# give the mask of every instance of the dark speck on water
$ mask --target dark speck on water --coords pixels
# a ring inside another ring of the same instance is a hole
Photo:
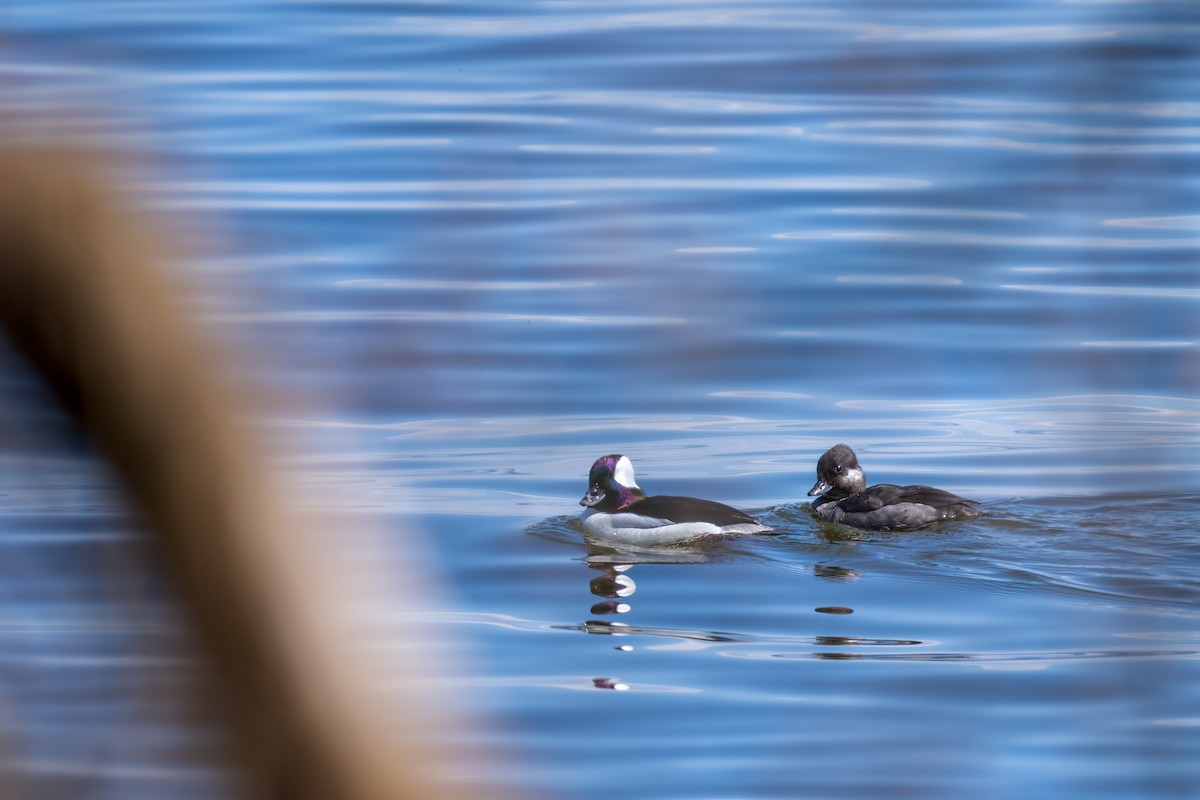
[[[846,615],[854,613],[852,608],[841,606],[824,606],[814,609],[818,613],[840,615]]]
[[[234,342],[275,396],[307,399],[261,423],[289,439],[307,504],[355,511],[394,533],[364,561],[414,564],[445,583],[433,598],[398,590],[388,618],[432,620],[448,641],[410,643],[451,656],[464,673],[451,690],[487,723],[460,761],[446,767],[463,786],[530,798],[1066,798],[1162,800],[1200,796],[1200,108],[1200,5],[1193,2],[755,3],[720,2],[378,3],[148,3],[9,0],[0,14],[0,118],[36,126],[36,109],[71,103],[46,124],[144,155],[129,196],[201,242],[182,270],[198,287],[191,304],[222,341]],[[178,622],[141,573],[126,508],[107,475],[52,431],[26,375],[5,367],[0,422],[0,689],[6,771],[81,799],[222,797],[224,784],[206,768],[207,729],[182,724],[193,673],[143,656],[177,637]],[[710,498],[751,512],[775,533],[643,551],[586,542],[576,516],[591,462],[612,451],[628,454],[654,493]],[[986,516],[911,533],[874,533],[817,522],[807,505],[817,457],[839,441],[854,447],[873,482],[935,485],[980,502]]]

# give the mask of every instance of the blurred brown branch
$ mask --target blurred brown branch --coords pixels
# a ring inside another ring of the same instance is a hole
[[[368,697],[369,683],[342,642],[335,618],[326,607],[340,598],[331,572],[289,526],[254,433],[239,422],[246,400],[225,382],[220,358],[192,329],[164,268],[166,251],[98,173],[95,160],[76,148],[0,147],[0,322],[113,465],[154,533],[213,672],[249,797],[337,799],[451,797],[431,780],[434,769]]]

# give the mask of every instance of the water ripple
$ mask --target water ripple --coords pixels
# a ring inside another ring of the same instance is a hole
[[[1109,341],[1081,341],[1080,346],[1086,347],[1109,348],[1130,348],[1134,349],[1153,348],[1177,348],[1194,346],[1195,342],[1189,341],[1155,340],[1126,340],[1120,341],[1113,340]]]
[[[1110,226],[1165,230],[1200,230],[1200,215],[1136,218],[1106,220],[1104,224]]]
[[[1176,649],[1097,649],[1093,650],[1008,653],[978,653],[941,651],[912,653],[869,653],[827,652],[777,653],[768,654],[739,652],[726,654],[734,657],[756,659],[800,659],[932,662],[956,662],[980,665],[985,667],[1009,665],[1014,668],[1039,669],[1063,662],[1105,660],[1197,658],[1200,654],[1200,650]]]
[[[462,211],[485,210],[527,210],[564,207],[574,205],[577,201],[566,199],[530,200],[434,200],[366,199],[304,199],[282,198],[249,198],[236,197],[215,199],[180,198],[159,202],[159,207],[182,210],[244,210],[301,211]]]
[[[424,279],[348,279],[335,282],[335,285],[371,289],[387,289],[453,291],[512,292],[572,290],[591,288],[597,284],[590,281],[488,281],[450,279],[446,280]]]
[[[522,151],[583,155],[685,155],[708,154],[719,152],[717,147],[708,146],[631,145],[592,144],[524,144],[517,147]]]
[[[772,126],[662,126],[653,128],[651,132],[658,135],[706,137],[717,137],[721,138],[732,137],[795,136],[804,135],[805,129],[798,127]]]
[[[837,281],[843,283],[866,285],[899,286],[957,286],[962,284],[962,280],[956,277],[932,275],[881,275],[843,275],[837,277]]]
[[[596,635],[645,636],[659,638],[678,639],[718,645],[731,643],[776,646],[797,645],[863,647],[920,647],[937,646],[940,642],[880,637],[800,636],[633,625],[613,622],[592,620],[579,623],[564,623],[525,619],[508,614],[485,612],[419,612],[402,616],[426,622],[439,622],[451,624],[480,625],[524,632],[581,632]]]
[[[572,123],[572,119],[565,117],[526,113],[476,112],[462,111],[464,112],[392,112],[369,114],[366,118],[372,121],[391,122],[428,122],[471,123],[562,126]]]
[[[572,325],[627,326],[649,326],[682,324],[685,320],[680,318],[664,317],[556,315],[484,312],[421,311],[417,310],[306,310],[212,315],[209,319],[215,322],[260,323],[364,322],[434,322],[457,323],[498,322],[543,322]]]
[[[953,231],[836,229],[832,230],[804,230],[772,234],[772,238],[781,240],[850,241],[883,241],[908,244],[969,245],[996,247],[1145,249],[1200,249],[1200,239],[1125,239],[1066,235],[1056,236],[1024,236],[981,234]]]
[[[452,139],[441,137],[392,137],[388,138],[340,139],[321,139],[306,141],[296,141],[242,144],[190,143],[188,149],[212,155],[260,155],[283,154],[308,154],[312,153],[399,149],[412,148],[440,147],[452,144]]]
[[[918,189],[928,187],[930,182],[917,179],[862,176],[819,176],[718,178],[616,177],[542,178],[495,180],[393,181],[269,181],[187,182],[144,184],[134,188],[159,194],[182,195],[220,195],[227,198],[245,195],[309,195],[328,196],[427,193],[513,193],[534,191],[576,193],[598,191],[772,191],[885,190]]]
[[[941,136],[927,136],[888,134],[856,134],[812,133],[811,138],[817,141],[848,144],[866,144],[891,147],[913,146],[943,148],[947,147],[966,148],[1008,149],[1061,154],[1115,154],[1136,155],[1187,154],[1200,152],[1200,142],[1169,144],[1093,144],[1037,142],[991,137]]]
[[[1200,298],[1200,289],[1177,287],[1095,286],[1054,285],[1050,284],[1006,284],[999,287],[1004,289],[1031,292],[1091,296],[1131,297],[1173,299],[1177,300]]]
[[[743,253],[756,252],[760,249],[756,247],[730,246],[697,246],[695,247],[686,247],[676,248],[675,252],[686,254],[736,254]]]
[[[1152,138],[1191,138],[1200,139],[1200,128],[1178,126],[1132,127],[1082,125],[1070,125],[1034,120],[990,119],[908,119],[899,118],[884,120],[853,120],[830,122],[826,128],[835,130],[888,129],[994,131],[998,132],[1068,137]]]
[[[830,214],[862,216],[889,216],[950,219],[1007,220],[1027,219],[1029,215],[1021,212],[967,209],[912,207],[849,207],[829,209]]]
[[[811,399],[812,395],[796,392],[761,390],[727,390],[710,392],[710,396],[717,397],[763,399]]]
[[[1079,25],[1032,25],[1014,26],[992,25],[971,28],[928,26],[917,27],[875,26],[862,38],[870,40],[885,40],[909,42],[1021,42],[1074,42],[1104,40],[1137,35],[1189,36],[1200,32],[1200,26],[1119,25],[1091,26]]]

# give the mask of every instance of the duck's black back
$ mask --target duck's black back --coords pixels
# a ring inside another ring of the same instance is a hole
[[[819,505],[816,510],[823,519],[865,529],[885,531],[918,529],[940,521],[965,520],[981,516],[981,512],[972,506],[971,501],[949,492],[924,485],[899,486],[890,484],[878,484],[848,498]]]
[[[846,512],[864,512],[878,509],[891,505],[906,503],[916,503],[937,508],[944,508],[971,503],[966,499],[947,491],[923,485],[900,486],[889,484],[878,484],[840,502]]]
[[[683,523],[690,522],[708,522],[721,526],[757,523],[752,517],[736,509],[718,502],[689,497],[671,496],[650,496],[625,509],[626,512]]]

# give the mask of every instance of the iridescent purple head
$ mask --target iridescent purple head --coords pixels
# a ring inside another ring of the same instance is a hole
[[[645,494],[637,485],[632,464],[628,458],[619,454],[610,454],[597,459],[592,466],[589,475],[589,487],[586,494],[580,501],[580,505],[587,506],[599,511],[610,513],[621,510],[644,498]]]

